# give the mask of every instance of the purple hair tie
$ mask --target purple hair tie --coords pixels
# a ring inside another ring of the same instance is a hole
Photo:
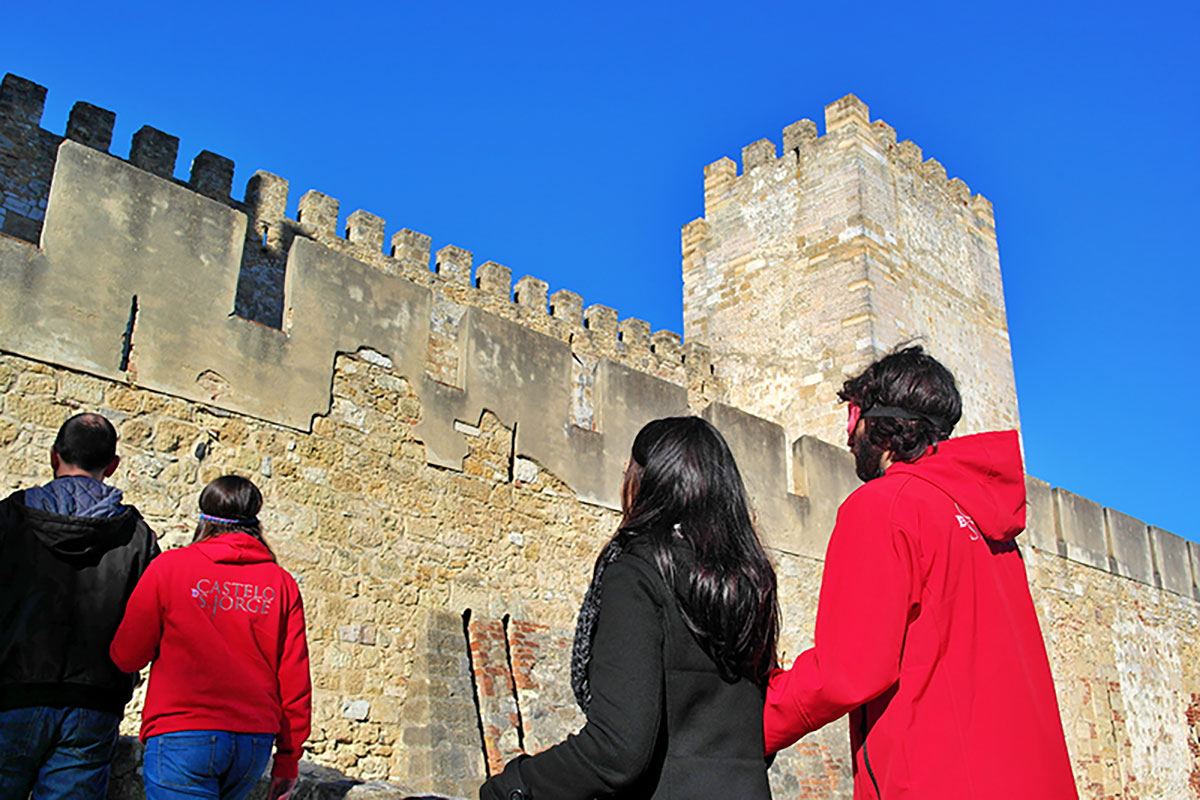
[[[257,518],[241,519],[228,519],[206,514],[202,512],[198,515],[200,519],[216,523],[230,525],[243,525],[258,524]]]

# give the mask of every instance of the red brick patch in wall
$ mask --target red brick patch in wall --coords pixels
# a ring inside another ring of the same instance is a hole
[[[467,630],[485,753],[489,775],[497,774],[509,760],[522,752],[520,717],[516,702],[512,672],[509,663],[505,620],[484,620],[473,618],[467,623]]]
[[[522,721],[523,745],[529,753],[536,753],[562,741],[582,726],[584,719],[576,704],[570,685],[570,661],[574,630],[556,629],[543,624],[510,618],[508,626],[509,651]]]
[[[539,688],[533,676],[533,668],[536,664],[539,647],[539,640],[549,632],[549,627],[545,625],[517,620],[511,620],[508,628],[509,644],[512,664],[513,678],[516,688],[520,690],[535,690]]]

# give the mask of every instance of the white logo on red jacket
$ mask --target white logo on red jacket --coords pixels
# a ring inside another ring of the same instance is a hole
[[[212,617],[218,611],[240,611],[251,614],[268,614],[275,595],[274,587],[262,587],[252,584],[201,578],[191,590],[191,594],[201,608],[207,610]]]
[[[980,539],[980,533],[973,519],[962,510],[956,503],[955,506],[957,512],[956,517],[960,528],[967,528],[970,533],[970,539],[974,541]]]

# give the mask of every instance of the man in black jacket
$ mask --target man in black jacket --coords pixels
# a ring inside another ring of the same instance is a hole
[[[131,592],[152,558],[160,552],[154,534],[134,507],[122,504],[122,491],[103,483],[118,467],[115,429],[102,415],[84,413],[70,418],[60,429],[50,454],[55,479],[45,485],[14,493],[0,503],[0,800],[40,797],[104,798],[122,710],[132,695],[133,677],[120,672],[108,657],[108,648]]]

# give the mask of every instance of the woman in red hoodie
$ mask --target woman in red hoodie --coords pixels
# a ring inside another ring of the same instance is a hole
[[[264,540],[258,518],[263,495],[251,481],[235,476],[223,476],[206,485],[199,498],[200,518],[191,546],[166,552],[153,561],[135,588],[110,648],[111,659],[122,670],[135,673],[152,660],[140,738],[146,743],[143,772],[147,800],[185,796],[242,800],[262,774],[274,743],[275,754],[269,798],[286,798],[295,785],[302,746],[310,731],[311,687],[301,594],[293,577],[280,566]]]

